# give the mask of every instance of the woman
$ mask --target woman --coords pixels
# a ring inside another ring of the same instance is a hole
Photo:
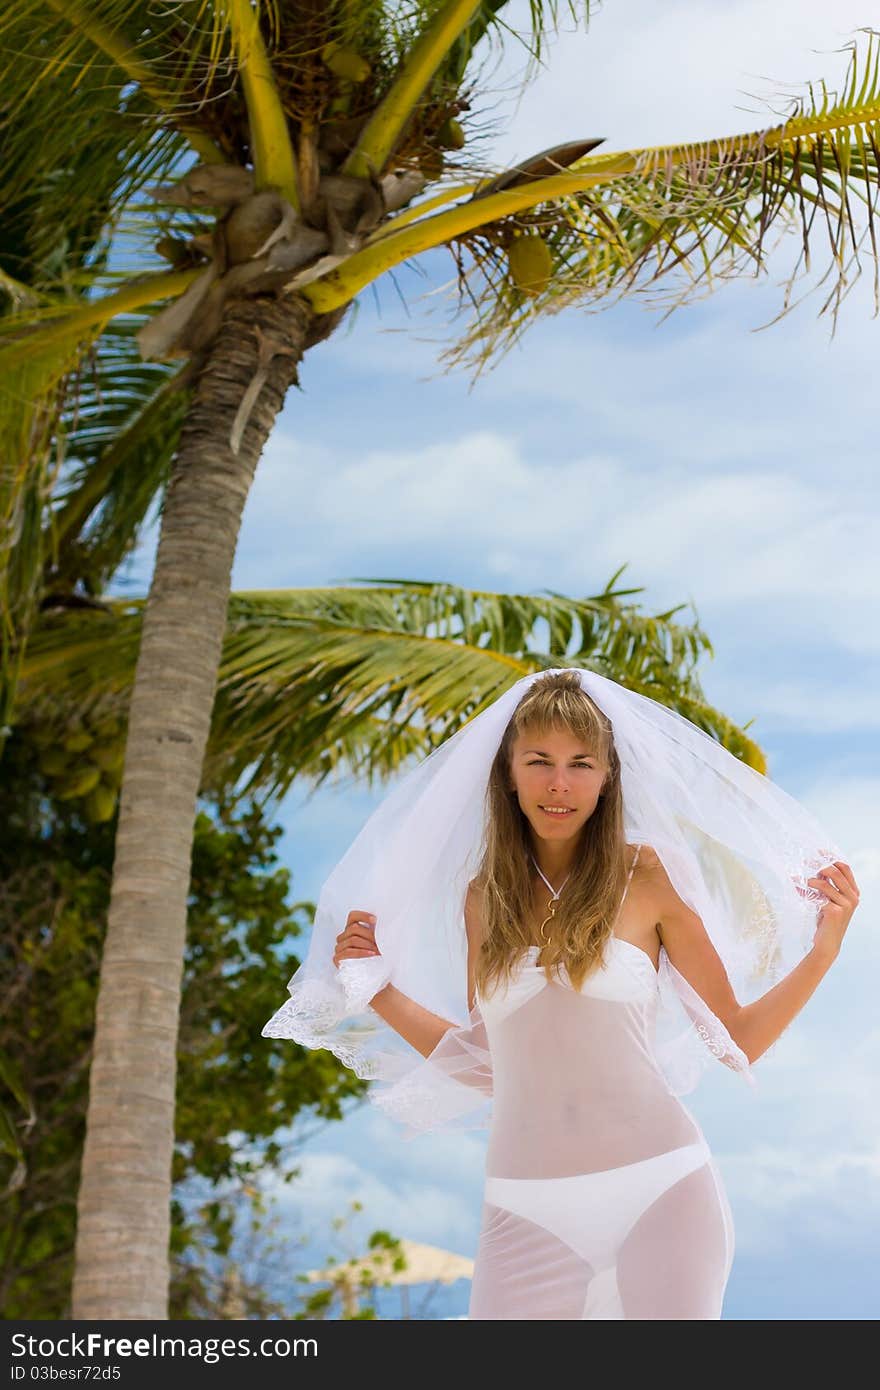
[[[806,812],[732,757],[681,718],[618,687],[604,691],[604,709],[585,690],[615,685],[582,670],[557,670],[527,680],[497,742],[485,786],[480,861],[463,898],[468,1018],[463,1024],[426,1006],[413,950],[431,945],[418,929],[388,937],[395,967],[382,987],[366,989],[370,1011],[426,1059],[421,1067],[386,1061],[357,1067],[357,1046],[347,1060],[362,1072],[394,1082],[381,1101],[390,1113],[416,1112],[418,1096],[450,1120],[468,1090],[492,1097],[482,1223],[469,1316],[492,1319],[718,1319],[734,1250],[731,1213],[718,1172],[699,1126],[676,1092],[682,1033],[663,1049],[656,1041],[661,982],[673,992],[709,1053],[745,1076],[806,1003],[836,957],[859,894],[849,865],[836,858],[799,882],[784,851],[786,827],[759,865],[744,837],[766,813],[765,838],[783,815],[803,839]],[[786,919],[780,908],[781,879],[794,879],[798,897],[825,904],[808,948],[774,987],[741,1004],[725,965],[741,966],[747,943],[766,971],[786,956]],[[379,913],[352,907],[334,938],[332,967],[344,972],[376,968],[384,952],[376,942]],[[406,815],[411,850],[419,844],[412,826],[438,812],[435,834],[454,836],[456,779],[451,762]],[[263,1030],[323,1045],[303,1024],[294,1000]],[[399,835],[388,851],[403,870],[405,847]],[[658,843],[626,834],[653,825]],[[450,872],[463,857],[454,847],[446,865]],[[655,721],[648,740],[637,720]],[[636,808],[627,815],[626,779]],[[703,905],[713,937],[693,904]],[[612,725],[606,709],[621,700]],[[341,1056],[338,1038],[325,1041]]]

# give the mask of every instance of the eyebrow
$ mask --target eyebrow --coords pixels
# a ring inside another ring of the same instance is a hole
[[[531,753],[538,753],[544,756],[551,756],[546,750],[540,750],[535,748],[529,749],[523,750],[524,754]],[[584,753],[586,754],[573,755],[574,760],[580,760],[588,758],[595,759],[595,755],[591,753]]]

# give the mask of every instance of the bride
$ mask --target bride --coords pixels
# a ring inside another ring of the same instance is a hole
[[[399,799],[386,858],[405,871],[402,826],[423,826],[411,843],[427,874],[393,899],[373,860],[373,883],[399,927],[382,943],[383,913],[365,892],[321,949],[349,988],[342,1010],[357,1016],[356,975],[362,1007],[425,1060],[358,1047],[358,1030],[346,1035],[325,996],[321,1038],[314,1006],[317,975],[293,976],[290,999],[263,1030],[267,1036],[294,1036],[312,1046],[329,1046],[358,1072],[393,1084],[374,1098],[390,1113],[430,1129],[453,1123],[478,1101],[489,1107],[482,1217],[469,1314],[474,1319],[719,1319],[734,1252],[733,1218],[719,1172],[699,1125],[680,1097],[712,1056],[753,1082],[752,1068],[802,1009],[836,958],[860,895],[851,868],[840,857],[804,864],[804,830],[817,831],[802,807],[672,712],[583,670],[559,669],[522,681],[493,742],[482,746],[479,855],[456,852],[455,778],[441,769],[408,810]],[[436,944],[457,939],[441,926],[429,940],[417,914],[444,864],[450,880],[467,867],[458,930],[466,1005],[454,1018],[430,1005],[441,993],[427,981],[450,970]],[[780,977],[747,1002],[728,972],[746,984],[756,973]],[[656,720],[653,732],[625,719],[635,701]],[[676,1036],[664,1040],[657,1024],[678,1005]],[[432,831],[442,841],[431,870],[424,849]],[[481,715],[448,743],[462,743]]]

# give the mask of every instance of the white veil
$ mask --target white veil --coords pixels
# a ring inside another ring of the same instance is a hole
[[[407,1127],[406,1138],[427,1130],[486,1127],[491,1116],[492,1062],[479,1007],[468,1010],[464,898],[481,860],[488,774],[508,722],[531,682],[550,673],[544,669],[522,678],[398,781],[366,823],[321,887],[307,956],[288,983],[288,998],[263,1027],[262,1036],[289,1038],[311,1048],[328,1048],[360,1077],[372,1079],[368,1098]],[[678,713],[599,674],[577,668],[583,686],[610,721],[620,764],[625,838],[654,847],[681,899],[699,915],[742,1004],[764,993],[810,950],[822,895],[806,883],[824,865],[846,856],[802,805]],[[661,950],[654,1053],[674,1094],[692,1092],[713,1056],[755,1084],[749,1062],[710,1008]],[[425,1059],[368,1006],[371,998],[388,982],[453,1025]],[[375,914],[378,956],[332,963],[336,939],[353,907]]]

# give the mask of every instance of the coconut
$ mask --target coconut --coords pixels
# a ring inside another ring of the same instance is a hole
[[[453,118],[447,118],[437,132],[436,138],[438,143],[442,148],[459,150],[465,145],[465,133],[459,121]]]
[[[64,748],[71,752],[79,752],[89,747],[93,741],[93,737],[91,733],[84,729],[79,729],[71,732],[62,740]]]
[[[325,63],[336,76],[346,81],[357,83],[365,81],[371,72],[371,64],[353,49],[331,42],[322,51],[322,56]]]
[[[513,240],[508,250],[508,265],[511,279],[518,289],[524,293],[533,296],[537,295],[547,288],[552,275],[553,263],[551,251],[544,240],[538,235],[522,235]]]
[[[100,782],[101,770],[95,765],[90,763],[84,768],[65,777],[57,783],[53,790],[58,799],[65,800],[86,795]]]
[[[95,747],[90,753],[90,757],[103,772],[114,772],[123,766],[125,754],[125,741],[119,741],[107,745]]]
[[[87,795],[83,804],[83,811],[87,819],[93,823],[102,823],[112,819],[117,803],[117,796],[114,789],[100,782]]]

